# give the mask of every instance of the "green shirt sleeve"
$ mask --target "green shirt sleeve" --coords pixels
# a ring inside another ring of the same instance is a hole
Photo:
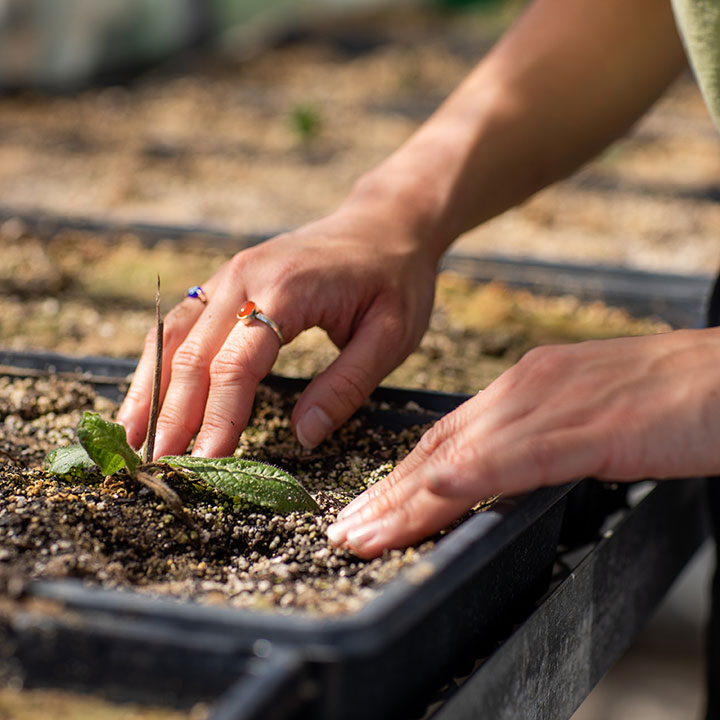
[[[677,23],[690,62],[711,115],[717,127],[720,128],[720,0],[672,0]]]

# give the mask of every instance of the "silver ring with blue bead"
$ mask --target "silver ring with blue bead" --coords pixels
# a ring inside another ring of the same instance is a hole
[[[188,298],[199,299],[203,304],[207,304],[208,299],[206,295],[201,286],[197,285],[189,288],[186,294]]]

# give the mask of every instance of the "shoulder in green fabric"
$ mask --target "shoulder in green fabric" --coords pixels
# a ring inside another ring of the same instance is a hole
[[[720,128],[720,0],[672,0],[678,28],[684,43],[688,57],[709,110],[717,127]]]

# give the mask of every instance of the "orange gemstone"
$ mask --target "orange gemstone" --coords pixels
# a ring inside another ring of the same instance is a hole
[[[254,312],[256,307],[254,302],[248,300],[241,305],[238,311],[237,316],[240,318],[246,318],[250,316]]]

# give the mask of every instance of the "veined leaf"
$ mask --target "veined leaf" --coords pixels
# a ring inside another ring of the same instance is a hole
[[[60,477],[72,480],[89,480],[100,474],[98,466],[81,445],[77,444],[71,446],[59,448],[49,452],[44,461],[44,469]]]
[[[140,457],[132,449],[127,442],[124,426],[102,419],[99,414],[86,411],[77,428],[77,434],[80,441],[87,453],[100,467],[101,472],[105,475],[111,475],[126,466],[131,474],[134,474],[141,461]]]
[[[238,497],[281,513],[286,513],[299,510],[316,512],[320,509],[315,501],[298,481],[289,474],[279,468],[260,462],[233,457],[215,458],[204,458],[192,456],[165,456],[158,461],[182,470],[185,470],[231,496]]]

